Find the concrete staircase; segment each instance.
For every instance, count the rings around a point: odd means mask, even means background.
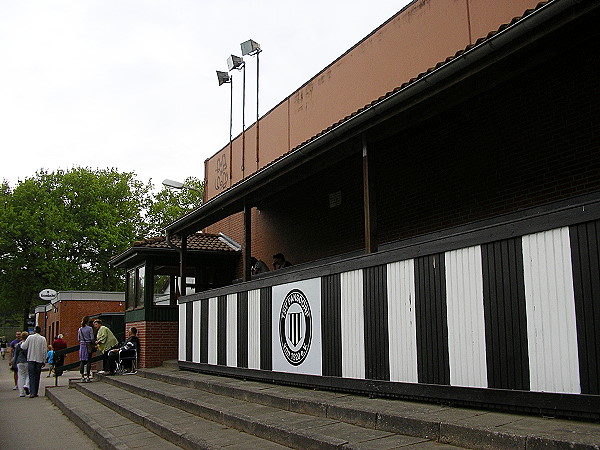
[[[137,375],[99,376],[91,383],[81,383],[72,379],[69,387],[47,388],[46,395],[102,448],[125,449],[129,448],[256,449],[296,448],[301,449],[391,449],[395,448],[438,449],[462,447],[471,448],[565,448],[600,449],[600,425],[596,424],[504,414],[385,399],[372,399],[354,395],[253,382],[183,371],[179,371],[176,362],[164,364],[161,368],[140,370]]]

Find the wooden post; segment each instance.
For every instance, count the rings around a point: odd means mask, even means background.
[[[186,295],[187,290],[186,281],[187,263],[186,265],[187,253],[187,235],[183,234],[181,236],[180,266],[180,295],[182,296]]]
[[[243,281],[249,281],[251,278],[251,207],[245,202],[243,211],[244,217],[243,219],[244,223],[244,237],[243,260]]]
[[[363,134],[362,138],[363,158],[363,189],[364,195],[365,243],[365,253],[370,254],[378,251],[377,232],[377,224],[376,201],[375,190],[372,185],[371,176],[373,162],[372,157],[370,162],[366,134]]]

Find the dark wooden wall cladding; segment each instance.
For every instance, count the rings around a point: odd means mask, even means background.
[[[600,221],[592,221],[586,223],[570,227],[570,236],[572,257],[573,273],[579,356],[581,391],[586,394],[600,395],[600,256]]]
[[[322,277],[321,282],[322,305],[321,314],[322,344],[322,368],[324,376],[342,377],[342,366],[341,361],[342,357],[341,336],[341,292],[340,275],[336,274]]]
[[[450,373],[448,349],[448,335],[446,301],[446,290],[444,254],[439,253],[432,255],[421,257],[415,259],[415,275],[416,297],[415,307],[416,313],[417,347],[418,375],[419,383],[450,385]]]
[[[272,347],[274,338],[272,336],[272,292],[271,288],[262,288],[260,291],[260,345],[261,349],[260,358],[260,366],[262,370],[272,370]]]
[[[484,304],[488,387],[493,388],[506,389],[529,390],[529,365],[527,341],[527,327],[521,238],[513,238],[482,245],[483,298]]]
[[[365,331],[365,375],[366,379],[390,380],[388,329],[387,280],[387,265],[374,266],[363,270],[364,327]]]
[[[600,201],[587,200],[586,207],[563,206],[542,216],[536,213],[530,219],[501,222],[463,233],[423,238],[424,245],[412,243],[408,247],[331,264],[286,272],[251,282],[219,289],[218,294],[198,293],[179,306],[185,325],[185,367],[216,373],[320,387],[471,405],[486,405],[494,408],[551,412],[571,416],[600,418]],[[280,348],[279,335],[273,335],[277,292],[289,283],[296,290],[299,282],[314,287],[306,291],[312,308],[320,311],[319,334],[310,350],[318,354],[319,367],[272,370]],[[558,374],[551,373],[557,357],[563,363]],[[214,331],[219,336],[209,336],[209,317]],[[227,303],[234,294],[237,304]]]
[[[237,366],[243,368],[248,368],[248,292],[244,291],[237,293]]]
[[[227,296],[223,295],[217,298],[217,347],[217,365],[227,365]]]

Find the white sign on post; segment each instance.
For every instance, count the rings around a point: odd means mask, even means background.
[[[47,301],[51,301],[55,299],[57,297],[57,293],[55,290],[51,289],[43,289],[45,290],[40,291],[39,295],[40,299]]]

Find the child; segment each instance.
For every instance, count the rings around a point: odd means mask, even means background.
[[[51,377],[52,373],[54,369],[54,353],[52,345],[48,345],[47,360],[47,362],[49,367],[49,371],[47,377]]]

